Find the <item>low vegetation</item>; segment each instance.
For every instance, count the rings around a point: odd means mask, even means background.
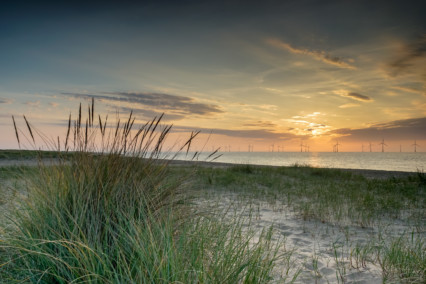
[[[226,195],[236,204],[253,204],[253,208],[266,208],[256,204],[265,203],[276,212],[290,212],[303,223],[323,224],[328,228],[337,228],[345,236],[343,240],[330,236],[330,257],[334,258],[337,282],[346,282],[347,273],[351,270],[363,270],[370,264],[380,268],[384,283],[423,283],[426,279],[426,244],[425,240],[426,200],[426,190],[423,173],[419,173],[402,178],[368,179],[350,172],[333,169],[323,169],[297,166],[291,167],[260,167],[244,165],[238,165],[227,168],[199,168],[197,172],[197,188],[203,189],[199,194],[208,200],[223,199]],[[312,273],[320,278],[320,274],[315,269],[315,265],[311,265]],[[356,236],[357,232],[368,236],[368,240]],[[313,256],[312,262],[316,264],[318,256]]]
[[[69,153],[58,153],[58,151],[46,151],[26,150],[0,150],[0,159],[5,160],[13,160],[32,159],[36,159],[43,158],[41,159],[52,158],[58,158],[59,156],[63,157],[67,155],[72,155]]]
[[[306,220],[311,219],[342,225],[358,225],[362,227],[368,227],[376,225],[383,219],[403,217],[414,225],[422,226],[426,215],[426,188],[420,174],[411,176],[407,178],[369,179],[349,172],[336,169],[326,169],[296,166],[292,167],[260,167],[244,165],[237,165],[227,169],[219,168],[200,168],[197,172],[199,186],[216,191],[231,192],[236,192],[251,199],[259,199],[274,203],[278,201],[290,207]]]

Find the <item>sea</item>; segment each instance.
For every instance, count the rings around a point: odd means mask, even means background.
[[[426,152],[409,153],[407,152],[222,152],[215,155],[222,155],[212,162],[239,164],[261,165],[282,166],[293,166],[295,165],[328,168],[363,169],[392,171],[415,172],[425,172],[426,168]],[[192,160],[194,153],[182,153],[176,156],[176,160]],[[211,153],[202,153],[196,159],[200,161],[211,160],[213,157],[207,158]]]

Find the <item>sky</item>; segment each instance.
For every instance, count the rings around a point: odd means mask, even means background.
[[[173,124],[173,139],[184,139],[191,131],[202,130],[195,148],[208,150],[219,147],[223,150],[247,151],[250,144],[254,151],[300,151],[301,147],[313,151],[331,151],[337,142],[341,151],[366,151],[371,142],[373,151],[380,151],[382,140],[387,144],[385,151],[414,151],[414,143],[418,144],[417,151],[426,151],[426,6],[423,1],[353,1],[333,0],[232,1],[138,1],[94,1],[62,3],[37,1],[7,1],[14,3],[1,4],[0,17],[0,149],[18,148],[11,117],[15,116],[18,127],[24,129],[23,115],[42,132],[53,137],[64,134],[69,113],[75,116],[80,102],[85,106],[94,96],[97,112],[127,115],[132,109],[140,124],[165,112],[164,122]]]

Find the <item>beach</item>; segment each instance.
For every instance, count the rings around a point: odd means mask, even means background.
[[[184,175],[189,177],[187,191],[194,211],[198,215],[206,215],[228,222],[240,222],[247,234],[251,234],[250,243],[255,245],[267,229],[272,231],[270,248],[277,255],[271,275],[270,283],[392,283],[399,282],[401,277],[414,277],[411,275],[403,276],[390,264],[385,264],[386,251],[399,240],[401,251],[413,249],[420,243],[421,248],[425,248],[425,185],[416,180],[419,173],[354,169],[326,169],[306,167],[288,167],[241,165],[222,163],[179,161],[169,161],[170,170],[173,175]],[[33,159],[0,159],[0,167],[6,168],[12,166],[36,166],[41,162]],[[3,176],[1,181],[3,193],[8,191],[14,182]],[[425,278],[423,265],[423,274],[415,278],[407,278],[409,283],[421,283]],[[25,198],[25,192],[16,190],[15,194],[6,194],[7,198]],[[3,212],[10,209],[10,202],[5,199],[0,203]],[[400,193],[398,188],[412,191],[410,199]],[[41,160],[46,165],[55,165],[58,161],[54,159]],[[388,197],[379,197],[389,188],[396,188]],[[371,192],[371,201],[364,197]],[[351,194],[358,190],[360,194]]]

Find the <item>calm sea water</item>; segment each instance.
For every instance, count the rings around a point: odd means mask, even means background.
[[[416,153],[395,153],[391,152],[387,153],[377,152],[341,152],[337,153],[321,152],[264,152],[224,152],[222,156],[213,162],[219,162],[241,164],[266,165],[283,166],[289,166],[297,164],[302,165],[306,165],[314,167],[337,168],[366,169],[394,171],[398,171],[413,172],[426,170],[426,152]],[[186,160],[185,155],[179,155],[177,159]],[[199,160],[205,159],[206,155],[201,155]]]

